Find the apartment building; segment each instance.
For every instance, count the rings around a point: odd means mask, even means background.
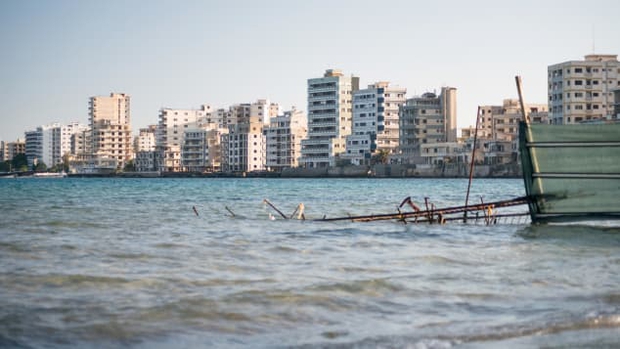
[[[11,161],[16,155],[21,154],[25,154],[25,141],[19,139],[14,142],[10,142],[0,141],[0,161]]]
[[[3,142],[4,146],[2,148],[0,153],[3,157],[3,161],[11,161],[18,154],[26,154],[26,142],[19,139],[14,142]]]
[[[479,106],[480,110],[480,129],[485,130],[489,138],[495,140],[501,140],[514,141],[518,140],[518,123],[522,120],[522,116],[520,104],[517,99],[504,99],[502,105],[491,105]],[[525,104],[526,114],[532,123],[548,123],[548,106],[545,104]]]
[[[284,112],[281,116],[272,117],[269,126],[265,129],[266,141],[266,163],[267,169],[279,172],[286,168],[291,168],[298,167],[301,154],[301,142],[307,135],[307,119],[304,112],[293,108],[292,110]]]
[[[210,125],[203,128],[190,129],[185,131],[184,139],[184,143],[181,154],[182,164],[183,171],[194,172],[217,172],[221,170],[221,160],[222,156],[221,143],[222,136],[228,133],[228,128],[219,128],[215,125]]]
[[[70,159],[74,157],[80,152],[83,152],[84,143],[78,143],[84,138],[84,134],[90,131],[89,126],[78,122],[70,122],[72,123],[62,125],[60,131],[60,155],[60,160],[54,162],[57,164],[65,161],[65,158]]]
[[[91,138],[92,145],[91,156],[95,157],[108,163],[116,162],[116,170],[122,169],[128,161],[133,159],[133,153],[131,127],[130,106],[130,96],[124,93],[111,93],[110,96],[99,96],[91,97],[89,103],[89,125],[92,133]]]
[[[264,125],[269,125],[271,118],[276,117],[281,114],[281,109],[279,103],[272,103],[266,99],[260,99],[250,105],[250,116],[257,116],[262,121]]]
[[[61,150],[61,140],[62,130],[60,124],[55,123],[48,125],[40,126],[33,130],[25,132],[25,152],[28,162],[28,166],[32,168],[34,166],[39,163],[43,163],[48,167],[52,167],[58,164],[62,163]]]
[[[421,145],[421,156],[424,164],[437,166],[438,165],[442,165],[449,162],[464,163],[471,157],[467,149],[467,143],[451,142],[439,142],[437,143],[427,143]]]
[[[479,106],[480,114],[480,121],[478,137],[480,141],[484,146],[485,158],[485,163],[492,164],[502,164],[516,162],[518,153],[518,138],[519,122],[523,118],[519,101],[516,99],[504,99],[502,105],[491,105]],[[548,106],[544,104],[525,104],[526,115],[532,123],[548,123]]]
[[[359,77],[345,76],[340,70],[330,69],[325,72],[324,77],[308,79],[307,83],[308,99],[308,138],[302,141],[300,166],[311,168],[327,167],[336,165],[336,157],[346,151],[346,137],[351,134],[353,109],[352,105],[353,93],[359,89]]]
[[[134,140],[134,149],[135,153],[134,162],[134,171],[139,172],[152,172],[158,170],[157,162],[158,156],[156,149],[156,136],[158,125],[149,125],[148,127],[139,129],[139,133]]]
[[[251,116],[248,120],[238,124],[232,124],[228,126],[228,133],[222,135],[222,161],[221,166],[223,171],[228,172],[244,172],[261,171],[265,170],[266,158],[266,143],[263,131],[264,126],[263,119],[258,116]]]
[[[421,96],[408,99],[399,109],[399,125],[400,139],[399,137],[400,151],[399,158],[401,162],[410,163],[423,163],[421,147],[425,144],[443,143],[447,142],[451,143],[456,142],[457,138],[456,117],[456,88],[450,87],[442,87],[440,96],[430,92],[426,93]]]
[[[592,54],[586,55],[582,61],[569,61],[548,66],[548,104],[551,124],[568,124],[601,119],[616,119],[618,113],[614,114],[614,90],[620,88],[620,63],[615,55]]]
[[[352,134],[347,137],[345,158],[350,160],[354,165],[370,164],[370,160],[373,154],[380,151],[386,151],[390,154],[397,151],[399,144],[399,108],[406,102],[406,88],[390,87],[389,82],[378,82],[353,93]]]
[[[156,150],[158,154],[154,155],[155,159],[160,159],[157,164],[157,170],[165,172],[178,172],[182,170],[181,149],[184,143],[184,136],[186,130],[200,128],[204,125],[221,122],[225,120],[217,120],[217,114],[213,116],[213,111],[210,105],[203,105],[198,109],[185,109],[163,108],[159,110],[159,121],[156,133]],[[225,113],[221,116],[227,116]]]
[[[86,126],[70,136],[70,160],[81,160],[83,161],[91,158],[92,146],[91,137],[92,139],[92,131]]]

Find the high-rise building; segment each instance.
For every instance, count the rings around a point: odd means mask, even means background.
[[[372,155],[380,151],[385,151],[389,154],[394,153],[399,145],[399,107],[406,102],[406,88],[390,87],[388,82],[378,82],[353,93],[353,103],[352,134],[347,137],[346,152],[346,158],[356,165],[369,164]]]
[[[353,92],[359,90],[359,78],[352,76],[344,76],[340,70],[328,69],[323,77],[308,79],[308,138],[302,141],[300,166],[311,168],[329,167],[336,165],[336,156],[346,151],[346,137],[351,134],[352,108]]]
[[[133,154],[130,111],[130,96],[123,93],[111,93],[110,96],[99,96],[91,97],[89,103],[89,121],[92,134],[91,140],[92,144],[91,155],[99,159],[115,160],[117,169],[122,169],[129,160],[133,159]]]
[[[39,163],[43,163],[48,167],[52,167],[62,162],[61,153],[61,126],[57,123],[48,125],[40,126],[34,130],[25,132],[26,148],[26,156],[30,167]]]
[[[568,124],[601,119],[616,119],[618,114],[614,114],[614,90],[620,87],[620,63],[615,55],[608,55],[592,54],[586,55],[583,61],[569,61],[548,66],[548,101],[551,123],[558,124]]]
[[[268,169],[279,172],[286,168],[291,168],[298,167],[299,159],[301,155],[301,142],[307,135],[307,119],[304,112],[293,108],[292,110],[284,112],[284,114],[272,118],[269,126],[265,129],[266,139],[266,164]]]
[[[219,128],[214,124],[206,127],[186,130],[184,137],[184,144],[181,151],[182,166],[184,171],[195,172],[216,172],[221,170],[221,160],[222,156],[221,143],[222,136],[228,132],[228,128]]]
[[[244,172],[261,171],[265,170],[266,159],[265,158],[265,136],[263,133],[264,124],[262,119],[258,116],[251,116],[248,120],[238,124],[232,124],[228,126],[228,133],[222,135],[222,170],[228,172]]]
[[[420,161],[421,151],[421,144],[434,143],[456,142],[456,88],[450,87],[443,87],[439,96],[434,93],[426,93],[419,97],[407,99],[405,104],[400,107],[399,116],[400,138],[399,138],[401,157],[403,162],[415,162]]]

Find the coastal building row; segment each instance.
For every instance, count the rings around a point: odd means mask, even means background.
[[[130,96],[122,93],[91,97],[89,101],[89,125],[48,125],[26,132],[24,149],[30,164],[40,161],[53,166],[70,160],[75,170],[83,172],[121,169],[132,163],[137,171],[177,172],[241,172],[271,170],[280,171],[288,167],[322,168],[343,164],[368,165],[378,161],[431,165],[466,160],[471,148],[471,129],[465,129],[457,140],[456,119],[456,87],[442,87],[440,93],[432,92],[406,99],[406,89],[381,81],[360,90],[359,78],[330,68],[322,77],[307,79],[307,116],[296,108],[282,113],[279,104],[264,100],[217,109],[205,104],[197,109],[162,108],[159,112],[159,123],[140,130],[135,140],[131,135]],[[548,66],[549,104],[528,105],[526,111],[534,121],[561,124],[617,119],[620,115],[620,67],[616,55],[587,55],[584,61],[571,61]],[[505,163],[516,160],[517,124],[521,114],[517,100],[506,99],[501,106],[480,106],[481,127],[478,136],[482,141],[485,156],[479,160],[491,163]],[[7,144],[2,143],[0,155],[8,157]]]

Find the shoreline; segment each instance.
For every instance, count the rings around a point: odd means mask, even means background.
[[[315,169],[306,169],[300,168],[286,169],[281,172],[260,171],[252,172],[214,172],[210,173],[194,172],[130,172],[108,173],[68,174],[68,177],[97,178],[379,178],[469,178],[469,170],[463,166],[426,167],[419,168],[414,165],[377,165],[372,167],[364,166],[351,166]],[[497,166],[481,165],[474,168],[474,178],[522,178],[520,167],[515,164]]]

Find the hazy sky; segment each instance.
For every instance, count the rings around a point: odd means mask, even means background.
[[[523,76],[525,101],[532,103],[546,103],[546,70],[548,65],[578,59],[593,52],[611,54],[620,54],[620,3],[616,0],[425,1],[403,0],[384,1],[346,0],[177,1],[1,0],[0,5],[0,107],[0,140],[12,141],[40,125],[76,121],[88,125],[88,97],[122,91],[131,95],[132,126],[134,130],[158,122],[158,112],[161,107],[198,108],[202,103],[220,107],[267,98],[287,109],[294,105],[306,111],[306,84],[308,78],[320,77],[326,69],[335,68],[360,77],[362,87],[377,81],[389,81],[408,90],[408,98],[449,85],[457,88],[458,126],[463,127],[474,124],[477,105],[501,104],[504,98],[517,98],[514,75]]]

